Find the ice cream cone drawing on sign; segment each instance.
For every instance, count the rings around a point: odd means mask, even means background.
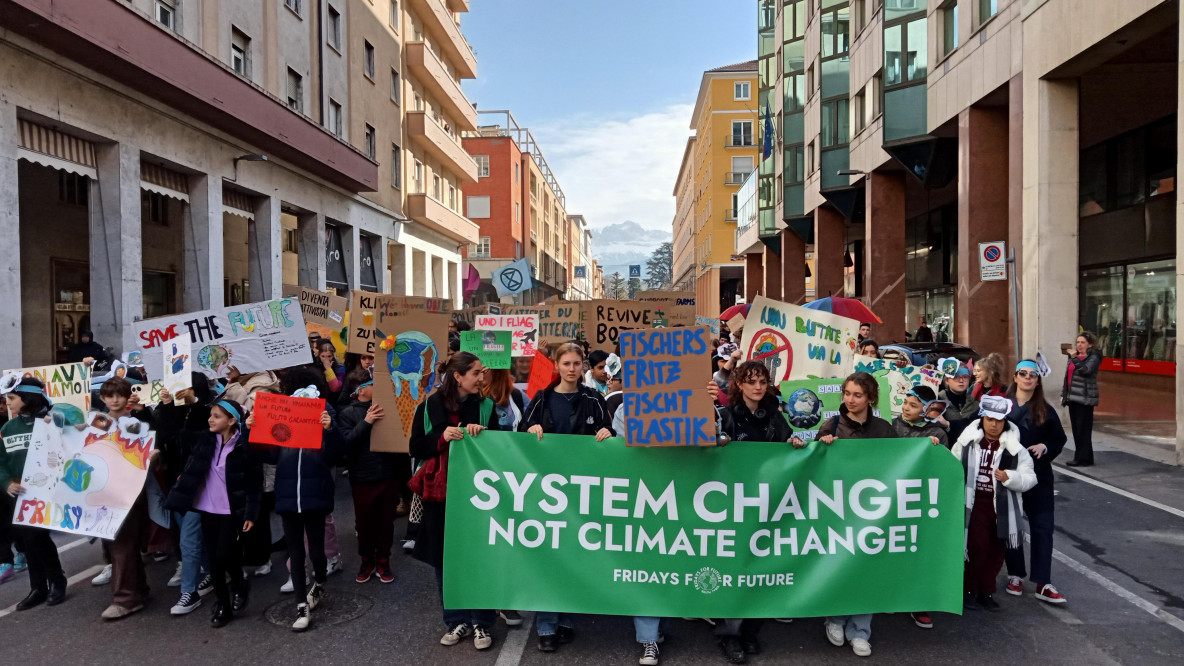
[[[438,360],[438,351],[436,345],[427,334],[416,331],[408,331],[395,335],[386,336],[379,347],[387,352],[387,363],[394,389],[397,406],[405,435],[410,437],[415,409],[426,397],[435,382],[435,371]]]

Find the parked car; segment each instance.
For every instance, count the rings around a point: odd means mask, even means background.
[[[940,359],[954,357],[964,364],[971,359],[977,362],[982,356],[969,346],[952,343],[922,342],[918,343],[892,344],[880,346],[880,357],[894,362],[917,366],[932,365],[936,366]]]

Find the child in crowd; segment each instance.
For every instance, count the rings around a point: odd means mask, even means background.
[[[895,417],[892,423],[898,437],[906,438],[915,437],[928,437],[933,443],[949,447],[947,430],[938,423],[927,420],[925,414],[927,406],[938,398],[932,389],[926,386],[915,386],[906,396],[900,416]]]
[[[400,475],[398,454],[371,450],[372,425],[384,417],[383,407],[373,403],[373,380],[365,380],[355,390],[356,400],[340,413],[339,426],[347,448],[346,459],[355,512],[355,528],[361,562],[355,581],[360,584],[368,581],[376,574],[382,583],[394,582],[389,560],[393,543],[395,514],[400,495]]]
[[[601,350],[593,350],[587,357],[588,370],[584,376],[584,384],[595,389],[603,396],[608,392],[608,374],[605,368],[609,354]]]

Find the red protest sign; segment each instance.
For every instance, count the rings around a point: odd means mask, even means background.
[[[323,428],[320,422],[321,415],[325,410],[325,399],[299,398],[277,394],[260,392],[255,395],[254,410],[254,426],[250,431],[249,442],[274,445],[283,447],[317,449],[321,448]]]
[[[538,392],[546,388],[550,385],[554,377],[555,371],[554,363],[545,355],[540,353],[534,356],[532,360],[531,369],[527,386],[526,393],[529,398],[533,399]]]

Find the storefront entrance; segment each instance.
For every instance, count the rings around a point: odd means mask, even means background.
[[[1103,366],[1105,370],[1175,376],[1176,314],[1177,310],[1175,259],[1133,263],[1081,271],[1080,298],[1081,327],[1098,335],[1100,348],[1106,359]]]

